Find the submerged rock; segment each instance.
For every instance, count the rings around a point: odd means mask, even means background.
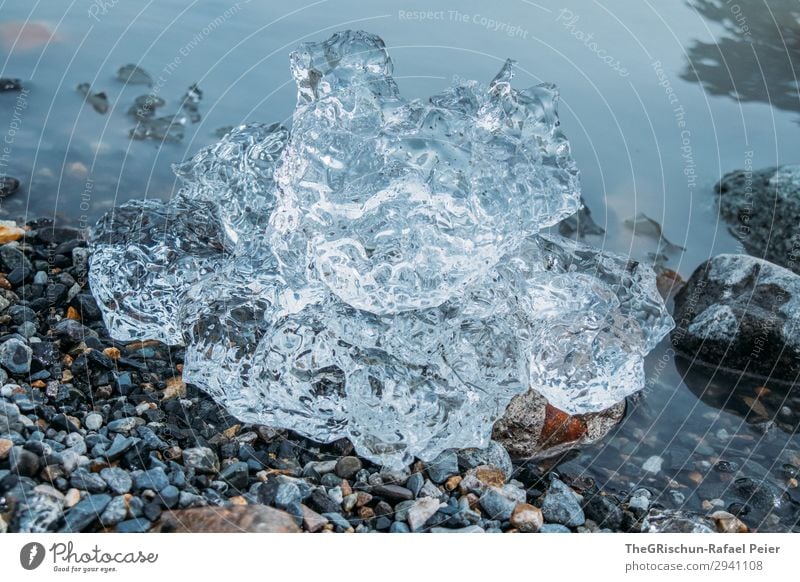
[[[138,84],[153,85],[153,80],[151,75],[145,70],[134,64],[128,64],[119,68],[117,72],[117,78],[124,83],[133,85]]]
[[[785,165],[756,171],[740,170],[725,175],[715,188],[719,195],[720,214],[731,224],[731,232],[742,244],[748,253],[800,273],[800,240],[797,227],[800,222],[800,165]]]
[[[429,462],[445,449],[488,446],[492,426],[514,396],[534,390],[569,415],[604,412],[644,385],[643,358],[673,326],[648,267],[573,241],[539,233],[579,209],[579,177],[556,113],[558,93],[551,84],[515,90],[510,60],[488,86],[468,81],[424,102],[402,99],[391,75],[393,66],[382,40],[368,33],[347,31],[322,42],[304,44],[289,58],[299,94],[291,132],[279,125],[242,125],[176,168],[185,185],[170,203],[131,202],[101,221],[93,236],[89,281],[112,337],[119,340],[154,339],[187,346],[182,379],[200,386],[242,421],[290,428],[321,442],[350,437],[359,455],[398,469],[418,457]]]
[[[0,92],[20,92],[22,89],[22,84],[20,79],[14,78],[7,78],[3,77],[5,78],[0,78]]]
[[[750,256],[725,254],[717,256],[705,262],[695,271],[685,286],[675,297],[675,316],[677,326],[670,336],[675,348],[689,357],[708,364],[761,375],[773,379],[794,382],[800,370],[800,277],[787,269]]]

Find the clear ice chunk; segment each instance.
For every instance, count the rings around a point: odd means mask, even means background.
[[[655,287],[655,274],[648,267],[576,242],[541,233],[580,208],[579,176],[556,114],[557,90],[550,84],[519,90],[512,87],[513,65],[509,60],[491,84],[463,83],[425,101],[403,99],[392,77],[392,62],[380,37],[347,30],[323,42],[304,44],[289,57],[299,96],[290,131],[278,124],[249,124],[232,129],[217,143],[174,168],[184,184],[169,203],[129,203],[101,220],[93,234],[90,283],[112,337],[123,340],[149,338],[186,346],[183,379],[199,385],[240,420],[289,428],[321,442],[349,437],[361,455],[392,468],[409,464],[416,456],[428,461],[447,448],[486,447],[494,424],[513,397],[533,387],[560,409],[573,414],[604,410],[644,386],[643,358],[674,325]]]

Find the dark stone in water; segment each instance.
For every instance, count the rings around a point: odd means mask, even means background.
[[[800,165],[786,165],[777,168],[773,167],[753,172],[740,170],[726,174],[716,186],[719,197],[720,215],[730,223],[732,234],[741,241],[747,252],[800,273],[800,247],[797,226],[800,221]]]
[[[800,328],[792,324],[800,297],[800,276],[786,269],[765,261],[744,255],[719,255],[703,263],[675,297],[675,313],[676,327],[671,336],[672,343],[679,352],[691,359],[697,359],[713,366],[720,366],[793,383],[800,372]]]
[[[12,195],[19,189],[20,183],[16,178],[10,176],[6,176],[2,175],[4,176],[0,176],[0,199],[4,199]],[[0,83],[2,83],[1,79]]]
[[[14,78],[0,78],[0,92],[18,92],[22,90],[22,85],[20,79]]]

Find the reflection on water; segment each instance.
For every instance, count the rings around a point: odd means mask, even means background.
[[[752,375],[741,374],[729,370],[691,361],[679,355],[674,361],[685,383],[694,395],[707,404],[717,409],[729,412],[743,419],[750,425],[762,430],[769,430],[773,425],[790,434],[794,434],[800,426],[800,386],[784,381]]]
[[[735,3],[728,0],[688,0],[689,5],[707,19],[723,26],[726,34],[713,42],[695,41],[688,49],[689,62],[681,77],[687,81],[700,82],[708,93],[730,97],[741,102],[763,102],[784,110],[800,111],[800,97],[798,93],[798,80],[800,76],[800,4],[795,0],[777,0]]]

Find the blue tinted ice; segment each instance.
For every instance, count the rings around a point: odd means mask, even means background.
[[[557,90],[549,84],[522,90],[512,87],[513,66],[510,60],[488,86],[469,81],[424,101],[402,99],[392,76],[392,63],[380,38],[367,33],[347,31],[322,42],[302,45],[289,59],[299,96],[290,131],[279,125],[244,124],[175,169],[184,185],[170,203],[129,203],[103,219],[94,233],[90,282],[112,336],[123,340],[152,338],[186,345],[184,380],[198,384],[241,420],[289,428],[322,442],[348,436],[362,455],[385,465],[401,466],[417,457],[431,459],[444,449],[486,446],[493,425],[512,397],[533,387],[566,413],[604,410],[643,386],[642,358],[674,325],[657,293],[650,268],[565,239],[539,233],[580,209],[579,175],[556,116]]]

